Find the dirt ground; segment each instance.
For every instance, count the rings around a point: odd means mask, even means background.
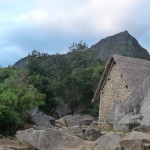
[[[16,138],[10,137],[6,137],[8,138],[0,138],[0,150],[26,150],[26,147],[25,146],[21,146],[19,142],[18,142]]]
[[[0,138],[0,146],[7,145],[14,145],[16,146],[20,143],[18,142],[17,144],[17,140],[15,138],[9,137],[7,138]]]

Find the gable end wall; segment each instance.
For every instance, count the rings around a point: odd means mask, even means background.
[[[113,107],[116,102],[119,102],[125,100],[130,94],[128,87],[127,87],[125,82],[116,64],[114,64],[108,76],[105,84],[103,88],[103,91],[101,91],[100,100],[99,114],[99,118],[100,128],[104,128],[107,127],[107,117],[109,112]]]

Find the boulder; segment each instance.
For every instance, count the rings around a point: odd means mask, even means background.
[[[150,140],[150,134],[136,131],[132,131],[134,132],[131,132],[124,137],[123,140],[142,140],[143,139]]]
[[[67,129],[68,133],[72,134],[83,139],[84,139],[84,137],[85,129],[81,127],[77,126],[73,126],[75,127],[70,127]]]
[[[122,149],[125,150],[144,150],[144,145],[143,145],[141,140],[123,140],[125,141],[121,141],[120,144],[120,150]]]
[[[81,149],[82,150],[86,150],[86,148],[84,144]]]
[[[65,107],[60,107],[56,108],[56,109],[54,113],[53,112],[53,117],[57,119],[58,119],[67,115],[73,114],[72,113],[71,108]]]
[[[75,126],[73,127],[69,127],[67,130],[67,132],[83,139],[87,140],[94,141],[100,137],[101,135],[101,133],[99,129],[93,129],[95,128],[92,129],[86,126]]]
[[[139,132],[135,131],[134,131],[130,133],[121,140],[123,141],[120,141],[120,147],[124,149],[125,150],[140,150],[138,149],[143,150],[147,148],[150,148],[150,134],[146,133]]]
[[[69,149],[77,147],[82,144],[82,140],[76,137],[62,132],[54,129],[48,128],[50,129],[42,130],[35,130],[32,128],[21,131],[18,131],[16,135],[17,138],[21,143],[26,144],[32,145],[34,147],[40,150],[58,150]]]
[[[12,150],[14,149],[7,148],[3,148],[5,147],[0,146],[0,150]]]
[[[88,127],[92,129],[94,128],[95,129],[99,128],[98,127],[98,123],[94,121],[88,126]]]
[[[133,127],[133,131],[137,131],[141,132],[148,133],[150,132],[150,127],[146,126],[139,126],[134,128]]]
[[[97,139],[93,146],[94,148],[94,150],[115,150],[120,146],[119,143],[122,139],[124,136],[124,134],[122,133],[108,133],[108,134],[101,136]]]
[[[95,118],[93,116],[86,114],[73,114],[75,115],[70,115],[63,117],[56,121],[63,125],[69,127],[78,126],[85,125],[89,126],[94,120]]]
[[[89,140],[93,141],[98,139],[101,135],[101,133],[99,129],[92,128],[94,129],[89,128],[85,130],[85,134],[84,134],[86,139]]]
[[[116,125],[117,124],[114,129],[118,131],[119,130],[125,131],[126,130],[130,130],[138,126],[145,126],[149,127],[150,125],[150,99],[150,76],[148,76],[148,78],[144,80],[144,82],[136,89],[131,94],[128,98],[122,101],[116,103],[113,107],[109,112],[107,118],[107,122],[113,126],[115,122]]]
[[[34,110],[31,110],[29,115],[30,117],[31,122],[34,124],[36,129],[43,129],[51,128],[55,127],[52,125],[55,121],[56,120],[52,117],[45,114],[37,109],[32,109]]]

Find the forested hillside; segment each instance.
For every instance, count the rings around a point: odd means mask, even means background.
[[[0,132],[6,132],[3,134],[12,134],[20,128],[25,128],[28,124],[28,114],[30,110],[36,107],[45,112],[46,114],[53,115],[56,109],[63,107],[71,109],[71,112],[88,113],[94,116],[98,116],[98,105],[91,103],[91,99],[93,98],[94,92],[97,86],[103,72],[106,61],[112,53],[133,57],[144,58],[149,60],[150,56],[147,51],[140,46],[136,39],[131,36],[128,32],[123,32],[102,40],[90,48],[88,48],[86,44],[81,42],[77,44],[73,44],[69,49],[68,53],[64,54],[57,54],[51,55],[34,50],[27,56],[17,62],[14,66],[0,69]]]
[[[38,107],[46,113],[52,115],[57,107],[60,107],[66,105],[71,108],[72,112],[89,113],[95,116],[99,115],[98,114],[98,108],[97,104],[92,104],[91,101],[99,80],[103,72],[104,68],[104,63],[99,59],[95,59],[95,55],[94,51],[87,50],[88,48],[85,43],[81,43],[77,44],[73,44],[69,49],[68,53],[64,55],[59,54],[51,55],[45,53],[41,53],[35,50],[28,56],[28,62],[26,66],[22,69],[11,67],[0,69],[0,108],[0,132],[5,131],[5,134],[12,134],[20,128],[24,128],[27,124],[27,118],[30,108]]]
[[[102,39],[98,42],[92,46],[87,50],[92,51],[95,53],[95,59],[99,58],[100,59],[106,62],[110,57],[111,55],[116,54],[125,56],[134,58],[138,58],[143,59],[150,60],[150,56],[147,50],[141,46],[137,40],[133,36],[128,33],[128,31],[123,31],[125,32],[118,33],[112,36],[110,36],[106,38]],[[20,68],[24,67],[27,63],[28,61],[28,57],[24,57],[16,62],[15,65],[16,66]]]

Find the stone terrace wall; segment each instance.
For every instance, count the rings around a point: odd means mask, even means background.
[[[101,91],[100,99],[99,116],[100,128],[107,128],[107,117],[109,113],[109,112],[113,107],[116,102],[119,102],[125,100],[130,94],[128,87],[127,87],[125,82],[121,74],[118,69],[116,64],[114,64],[107,78],[107,80],[105,84],[102,93]]]

